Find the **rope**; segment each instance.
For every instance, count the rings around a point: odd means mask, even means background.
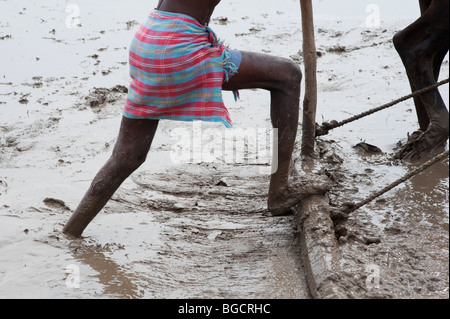
[[[316,130],[316,137],[320,136],[327,135],[330,130],[340,127],[344,125],[355,121],[372,114],[400,103],[416,96],[421,95],[437,88],[449,82],[449,77],[445,80],[441,81],[423,89],[414,92],[408,95],[383,105],[347,119],[340,122],[337,121],[325,122],[321,126],[317,125]]]
[[[372,195],[358,204],[352,203],[348,203],[344,204],[342,211],[347,214],[348,214],[364,206],[370,202],[384,194],[397,186],[424,171],[445,158],[449,155],[449,151],[447,150],[434,158],[428,161],[413,171],[377,192]]]

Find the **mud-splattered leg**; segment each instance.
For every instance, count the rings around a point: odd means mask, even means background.
[[[403,62],[413,91],[424,88],[437,82],[442,62],[449,49],[449,2],[445,0],[421,1],[422,16],[416,21],[404,30],[396,34],[394,38],[394,44]],[[449,124],[448,111],[438,89],[414,98],[420,128],[422,132],[413,134],[414,138],[410,140],[396,156],[402,159],[417,160],[424,156],[432,156],[441,152],[445,147],[449,134]]]
[[[158,121],[154,120],[136,120],[123,117],[118,138],[111,156],[107,162],[100,170],[95,177],[90,187],[75,211],[63,229],[64,234],[74,237],[79,237],[88,225],[106,204],[125,179],[133,173],[145,160],[150,147],[158,125]]]
[[[226,90],[234,90],[256,88],[269,90],[271,95],[271,118],[273,127],[278,130],[278,148],[276,156],[278,160],[277,170],[271,176],[268,198],[268,209],[274,215],[282,215],[288,213],[290,209],[303,199],[312,195],[326,192],[329,188],[328,181],[318,178],[299,181],[289,182],[289,170],[299,123],[299,111],[300,87],[302,76],[300,68],[293,62],[287,59],[275,57],[269,55],[247,52],[243,52],[241,65],[237,74],[227,83],[222,87]]]

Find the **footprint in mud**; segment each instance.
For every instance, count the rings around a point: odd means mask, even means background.
[[[65,211],[70,211],[71,209],[66,205],[64,201],[58,199],[52,198],[45,198],[43,201],[45,205],[51,208],[58,209],[67,210]]]
[[[359,143],[352,147],[358,152],[358,153],[366,155],[382,154],[383,153],[380,148],[376,147],[378,146],[372,145],[364,142],[360,142],[362,143]]]
[[[94,88],[85,99],[88,105],[92,108],[96,108],[104,106],[107,103],[113,103],[122,98],[124,94],[128,93],[128,88],[122,85],[117,85],[109,89],[107,88]]]
[[[216,22],[218,24],[223,25],[227,25],[229,23],[229,19],[226,17],[218,17],[214,19],[213,18],[214,22]]]
[[[210,173],[208,165],[199,165],[185,170],[179,169],[149,175],[144,172],[132,176],[133,181],[144,193],[146,206],[159,210],[179,211],[210,211],[211,209],[229,212],[259,212],[267,210],[267,194],[269,179],[265,176],[256,176],[252,174],[244,177],[242,167],[225,166],[220,169]]]
[[[5,194],[6,194],[8,186],[8,184],[4,180],[0,178],[0,195]]]

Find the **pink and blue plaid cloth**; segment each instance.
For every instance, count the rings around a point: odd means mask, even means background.
[[[124,109],[123,115],[129,118],[144,119],[164,119],[188,121],[199,120],[217,122],[221,122],[227,127],[232,127],[229,113],[223,102],[222,93],[222,84],[237,72],[237,66],[230,60],[231,50],[217,40],[216,36],[210,28],[202,25],[195,19],[187,15],[154,10],[139,28],[131,44],[129,55],[131,83]]]

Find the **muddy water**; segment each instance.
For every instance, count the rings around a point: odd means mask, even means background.
[[[341,239],[342,270],[340,285],[347,290],[352,297],[411,298],[448,298],[449,276],[448,264],[449,256],[448,236],[449,232],[449,210],[448,206],[449,164],[447,159],[382,196],[350,215],[346,224],[348,235]],[[402,66],[392,47],[391,36],[398,30],[415,20],[418,8],[406,7],[406,3],[393,1],[391,6],[405,6],[402,10],[389,10],[389,4],[380,3],[381,26],[375,29],[350,27],[365,20],[358,19],[344,19],[336,24],[325,14],[318,24],[317,40],[319,49],[323,54],[319,59],[319,100],[318,121],[342,120],[393,100],[408,93],[409,89]],[[417,127],[414,105],[411,100],[337,129],[320,139],[321,143],[334,150],[334,156],[322,158],[325,168],[336,183],[330,195],[333,204],[339,205],[347,201],[359,202],[416,168],[419,163],[402,163],[391,159],[398,142],[404,143],[408,132],[412,133]],[[365,283],[370,267],[377,267],[379,282],[377,289],[369,289]],[[364,154],[353,147],[362,142],[374,145],[381,149],[380,154]],[[442,67],[441,79],[449,78],[448,55]],[[449,94],[448,85],[439,88],[444,100],[448,101]],[[401,12],[406,15],[395,19],[394,13]]]
[[[0,16],[0,196],[0,296],[7,298],[185,298],[309,298],[292,227],[292,217],[272,218],[266,216],[265,209],[269,162],[234,163],[219,157],[210,162],[180,163],[173,158],[181,137],[173,132],[181,127],[189,136],[185,143],[194,143],[195,127],[189,123],[162,122],[146,163],[126,182],[78,241],[67,241],[60,231],[79,201],[94,175],[107,159],[116,138],[124,94],[110,91],[107,102],[91,107],[89,98],[94,88],[109,88],[128,84],[127,48],[137,26],[152,6],[138,1],[128,1],[126,5],[117,1],[76,1],[67,13],[65,1],[27,1],[2,1]],[[351,216],[348,227],[353,233],[381,236],[383,240],[380,246],[342,245],[345,261],[356,274],[363,266],[355,265],[353,255],[363,256],[363,265],[373,263],[382,266],[386,291],[379,294],[407,297],[448,297],[448,161],[417,177]],[[406,7],[403,2],[379,1],[380,28],[369,29],[364,25],[367,14],[365,1],[348,1],[336,7],[336,0],[316,2],[317,49],[322,53],[319,63],[319,100],[318,121],[345,118],[408,93],[406,77],[390,42],[393,33],[416,18],[419,6]],[[417,127],[412,103],[408,102],[354,124],[336,130],[322,140],[333,143],[344,162],[326,167],[343,178],[330,195],[333,202],[361,199],[412,169],[408,164],[391,162],[390,156],[396,144]],[[212,25],[221,38],[233,47],[291,58],[301,63],[301,40],[298,1],[233,0],[218,6]],[[232,94],[224,93],[235,127],[270,130],[269,95],[262,91],[243,91],[239,102],[234,102]],[[377,145],[385,153],[377,156],[360,155],[351,147],[362,141]],[[65,24],[76,8],[80,10],[80,28]],[[222,126],[202,124],[202,132],[212,128],[222,137],[226,136]],[[442,78],[448,77],[448,57],[442,70]],[[394,287],[411,287],[409,295]],[[448,86],[440,90],[448,101]],[[403,273],[400,280],[388,274]],[[43,201],[47,198],[62,200],[66,206],[57,201]],[[332,48],[337,46],[345,49],[338,53]]]
[[[81,28],[67,28],[66,2],[56,1],[43,5],[36,1],[18,4],[14,1],[2,2],[1,35],[12,35],[1,41],[3,61],[0,88],[1,135],[0,206],[1,225],[0,248],[0,295],[5,298],[273,298],[308,298],[298,247],[295,241],[292,217],[274,219],[267,216],[265,209],[269,164],[260,161],[255,165],[238,164],[219,158],[209,163],[174,160],[177,142],[184,135],[174,134],[175,127],[192,136],[193,126],[189,123],[162,123],[147,161],[123,186],[78,241],[69,241],[61,235],[61,230],[97,171],[109,156],[116,137],[125,93],[106,91],[106,101],[94,94],[94,87],[110,89],[118,85],[128,85],[127,49],[138,23],[152,7],[139,1],[127,2],[127,9],[117,1],[90,2],[78,1]],[[269,126],[268,94],[250,92],[239,105],[234,103],[232,96],[224,96],[235,108],[235,125],[242,126],[254,120],[263,129]],[[230,11],[223,11],[237,31],[239,21],[243,20],[247,31],[253,23],[250,15],[244,19],[244,14],[232,18]],[[225,129],[219,126],[205,124],[201,130],[214,129],[225,137]],[[249,106],[250,100],[263,111],[256,114]],[[254,16],[263,21],[262,11]]]

